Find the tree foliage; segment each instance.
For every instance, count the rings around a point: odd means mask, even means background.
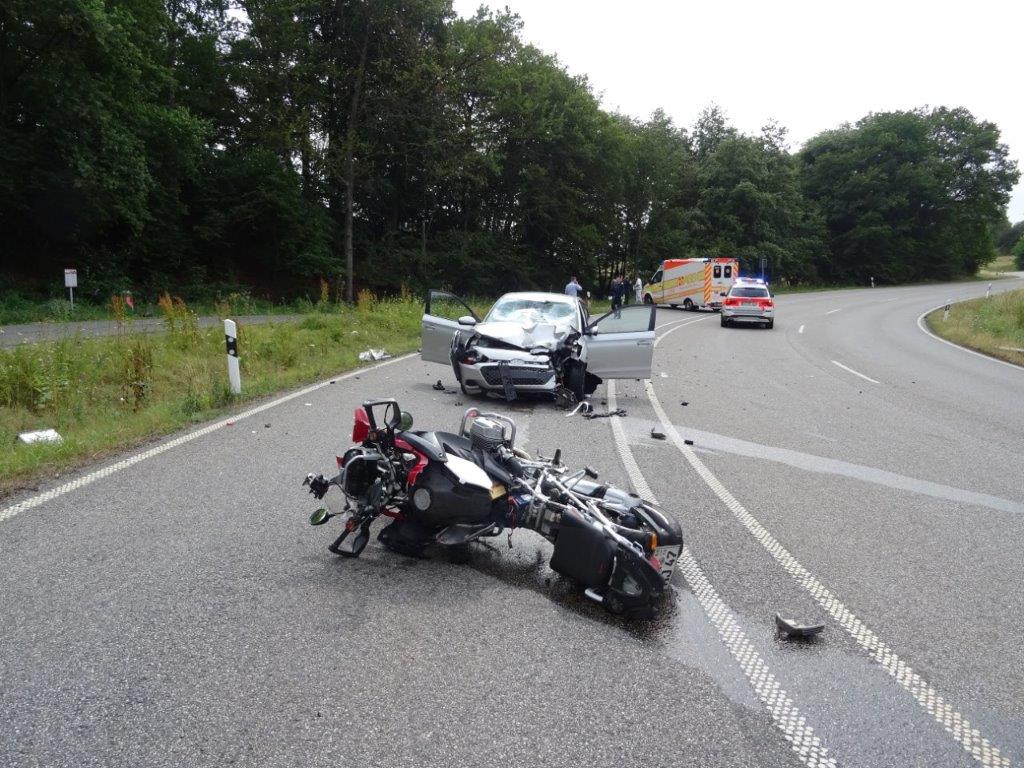
[[[274,298],[304,293],[327,278],[341,297],[362,286],[384,293],[441,284],[465,292],[494,293],[513,287],[556,288],[573,272],[596,288],[618,272],[650,274],[663,258],[738,255],[749,272],[766,257],[773,280],[898,281],[966,275],[989,258],[995,244],[1008,250],[1021,236],[1004,218],[1007,195],[1018,176],[995,127],[958,108],[876,114],[816,137],[794,155],[783,127],[772,120],[756,135],[744,135],[712,104],[686,129],[658,110],[647,120],[606,112],[584,77],[572,75],[553,57],[524,42],[518,16],[482,9],[471,18],[456,18],[446,0],[9,0],[0,6],[0,219],[5,276],[53,281],[65,265],[84,269],[83,287],[190,288],[243,284]]]

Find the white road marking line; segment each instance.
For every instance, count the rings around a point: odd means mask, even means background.
[[[680,569],[705,613],[715,628],[727,649],[736,660],[751,686],[768,711],[774,722],[802,763],[813,768],[834,768],[836,763],[806,720],[746,636],[728,605],[721,599],[700,568],[688,548],[684,549],[679,561]],[[654,503],[658,503],[631,451],[620,416],[610,418],[615,443],[620,457],[635,492]],[[607,397],[610,411],[617,409],[615,383],[612,379],[607,386]]]
[[[865,375],[858,372],[839,362],[835,360],[830,361],[835,365],[842,369],[863,379],[875,384],[879,384],[881,383]]]
[[[829,311],[824,314],[828,315],[841,311],[842,308],[838,308]]]
[[[805,325],[800,325],[798,330],[798,334],[802,334],[804,330]]]
[[[917,324],[920,330],[934,339],[959,350],[989,361],[1011,367],[1019,371],[1024,371],[1024,367],[972,350],[940,337],[928,329],[924,322],[924,318],[933,311],[943,308],[947,304],[944,303],[923,312],[917,319]],[[963,299],[960,301],[966,301],[970,299]]]
[[[693,468],[740,522],[797,583],[806,590],[825,611],[905,690],[971,755],[986,768],[1010,768],[1010,761],[933,688],[870,629],[812,574],[739,503],[680,436],[661,405],[651,382],[645,381],[646,392],[665,433],[683,454]]]
[[[370,366],[356,369],[352,371],[304,388],[219,421],[78,478],[0,510],[0,522],[4,522],[23,512],[141,462],[229,425],[320,389],[334,382],[345,380],[388,365],[408,359],[417,353],[410,353]]]

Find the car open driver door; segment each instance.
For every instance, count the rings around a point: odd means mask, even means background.
[[[588,373],[606,379],[622,378],[649,379],[652,371],[655,331],[656,305],[634,305],[611,311],[589,324],[583,339]]]
[[[453,337],[458,334],[467,336],[472,333],[472,327],[479,319],[474,311],[460,298],[450,293],[430,289],[426,294],[425,307],[421,328],[421,357],[423,361],[447,364],[451,362],[450,354]],[[472,323],[467,322],[472,318]]]

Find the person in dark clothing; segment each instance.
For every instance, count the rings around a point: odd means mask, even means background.
[[[614,280],[612,286],[612,309],[616,311],[620,310],[624,305],[626,301],[629,289],[623,276],[619,275]]]

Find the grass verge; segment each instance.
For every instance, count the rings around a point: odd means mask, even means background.
[[[169,333],[154,335],[130,333],[96,339],[75,337],[59,341],[24,345],[0,353],[0,496],[36,484],[40,479],[237,408],[240,403],[361,366],[357,355],[369,347],[386,349],[395,356],[418,348],[423,304],[414,299],[379,301],[364,295],[358,306],[311,314],[297,322],[241,327],[238,335],[244,394],[236,397],[228,391],[222,329],[198,329],[195,314],[181,304],[168,319]],[[65,438],[61,444],[24,445],[17,440],[18,432],[53,427]]]
[[[948,319],[943,320],[944,310],[940,308],[926,316],[925,320],[930,330],[945,339],[973,350],[1010,362],[1024,366],[1024,289],[997,294],[987,299],[981,298],[953,304]]]

